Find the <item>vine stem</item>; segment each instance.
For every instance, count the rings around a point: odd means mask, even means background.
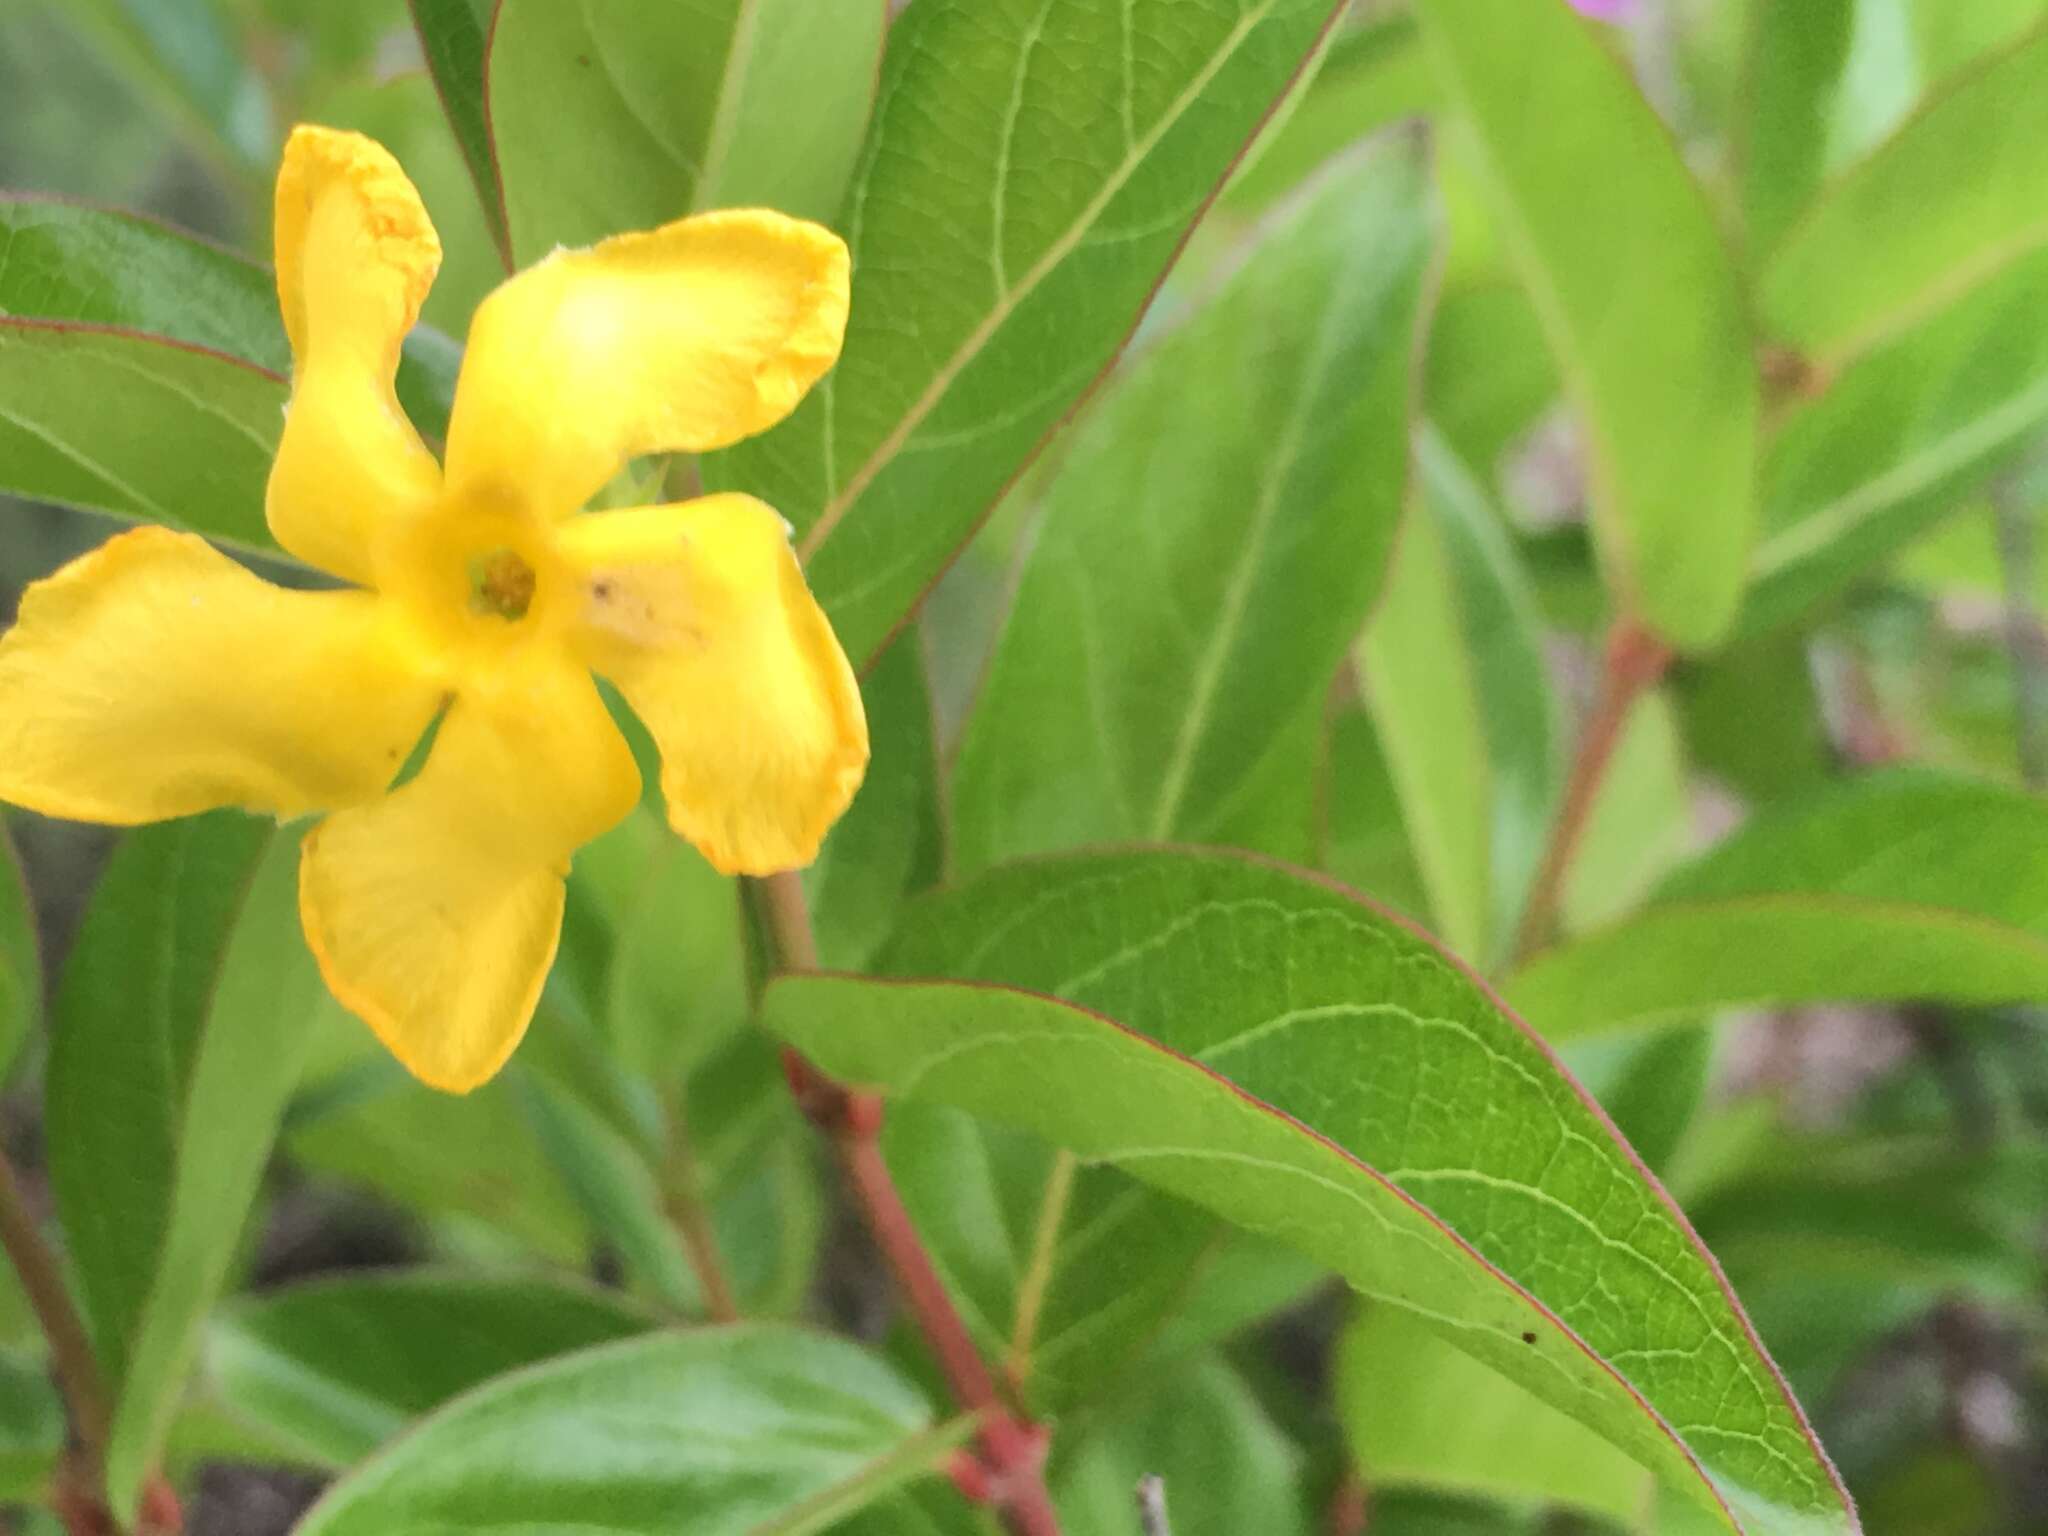
[[[1059,1536],[1058,1519],[1042,1475],[1048,1439],[1041,1429],[1016,1415],[998,1393],[994,1377],[947,1291],[905,1207],[881,1152],[879,1140],[885,1111],[882,1099],[837,1081],[792,1047],[783,1047],[783,1069],[798,1108],[831,1143],[852,1194],[915,1323],[928,1344],[959,1407],[978,1416],[977,1454],[954,1465],[953,1479],[967,1496],[996,1508],[1011,1536]],[[817,970],[817,951],[807,902],[798,874],[789,872],[752,880],[761,919],[774,951],[773,969],[777,974]]]
[[[1606,772],[1639,697],[1662,678],[1673,658],[1669,645],[1638,621],[1625,616],[1611,625],[1605,645],[1600,683],[1590,715],[1585,722],[1565,786],[1560,808],[1525,906],[1513,951],[1519,959],[1546,943],[1555,927],[1565,881],[1581,842]]]
[[[21,1181],[10,1159],[0,1150],[0,1246],[13,1266],[48,1346],[51,1369],[69,1421],[73,1446],[60,1463],[51,1493],[52,1506],[72,1536],[101,1536],[117,1529],[99,1494],[104,1454],[111,1427],[109,1401],[87,1329],[29,1207]]]

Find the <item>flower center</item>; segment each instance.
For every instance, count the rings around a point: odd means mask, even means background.
[[[514,550],[502,547],[472,558],[468,568],[470,594],[469,605],[473,613],[515,622],[525,618],[532,603],[536,588],[536,575],[531,565]]]

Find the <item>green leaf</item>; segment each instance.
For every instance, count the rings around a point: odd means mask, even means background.
[[[1428,418],[1476,474],[1484,487],[1496,486],[1502,461],[1510,445],[1529,431],[1558,395],[1558,378],[1536,313],[1521,286],[1505,280],[1466,283],[1447,290],[1435,307],[1425,367],[1425,399]]]
[[[2022,1000],[2048,995],[2048,806],[2020,791],[1925,770],[1879,772],[1769,810],[1710,852],[1671,875],[1644,909],[1532,958],[1508,981],[1507,995],[1553,1042],[1650,1024],[1721,1007],[1844,999],[1939,999],[1967,1004]]]
[[[1590,507],[1608,579],[1620,601],[1681,647],[1708,647],[1728,628],[1740,600],[1751,533],[1757,402],[1744,299],[1704,200],[1656,115],[1589,23],[1561,3],[1498,5],[1492,0],[1417,0],[1415,10],[1431,52],[1475,133],[1490,192],[1516,265],[1559,358],[1568,396],[1583,420],[1588,453]]]
[[[104,876],[64,973],[49,1064],[47,1111],[52,1182],[99,1352],[116,1404],[107,1457],[108,1488],[116,1509],[132,1511],[199,1347],[202,1322],[222,1287],[305,1053],[311,1016],[327,1003],[298,927],[297,836],[225,811],[130,833]]]
[[[196,236],[141,215],[44,198],[0,195],[0,314],[19,320],[57,322],[128,332],[224,355],[282,379],[290,372],[290,356],[271,270]],[[461,349],[430,327],[419,327],[407,338],[398,373],[398,397],[422,432],[444,437]]]
[[[264,491],[282,423],[287,390],[280,379],[227,356],[137,333],[0,319],[0,491],[198,533],[248,552],[277,553],[264,519]]]
[[[1556,706],[1541,649],[1541,630],[1532,592],[1498,516],[1464,466],[1435,433],[1425,433],[1419,444],[1421,505],[1409,520],[1388,590],[1356,654],[1360,677],[1438,926],[1455,951],[1485,960],[1511,929],[1541,852],[1558,786]]]
[[[835,825],[806,877],[821,960],[828,969],[856,969],[865,963],[888,934],[905,899],[937,882],[941,870],[944,830],[933,705],[919,629],[911,628],[899,635],[861,682],[871,741],[871,757],[864,782],[846,815]]]
[[[1016,853],[1118,838],[1209,840],[1244,791],[1268,742],[1321,697],[1381,584],[1398,522],[1432,221],[1425,169],[1410,140],[1383,140],[1347,160],[1268,225],[1214,299],[1136,361],[1083,423],[1050,488],[1019,589],[961,748],[955,779],[956,865],[969,872]]]
[[[1563,909],[1568,928],[1576,929],[1611,918],[1634,907],[1685,852],[1691,835],[1690,803],[1682,741],[1675,713],[1662,690],[1644,694],[1632,710],[1598,789],[1563,892]]]
[[[0,1083],[4,1083],[19,1049],[40,1022],[43,1004],[43,972],[33,902],[12,841],[4,823],[0,823]]]
[[[459,1528],[476,1536],[520,1536],[543,1529],[672,1533],[683,1511],[692,1536],[794,1536],[819,1531],[937,1466],[972,1426],[965,1420],[933,1429],[928,1407],[916,1389],[873,1356],[832,1336],[791,1328],[753,1326],[647,1336],[571,1355],[501,1377],[462,1397],[336,1484],[296,1529],[300,1536],[378,1536]]]
[[[1133,1493],[1142,1475],[1161,1477],[1173,1536],[1305,1536],[1311,1528],[1300,1481],[1302,1454],[1276,1427],[1245,1383],[1220,1360],[1204,1357],[1162,1377],[1147,1380],[1132,1401],[1122,1402],[1073,1441],[1079,1448],[1056,1457],[1049,1480],[1066,1528],[1096,1536],[1141,1536]]]
[[[764,496],[795,522],[811,581],[849,654],[862,664],[876,654],[1077,396],[1108,365],[1187,229],[1339,9],[1327,0],[1257,0],[1246,7],[1209,0],[919,0],[892,27],[876,114],[843,220],[858,277],[844,356],[783,428],[706,463],[710,480]]]
[[[1870,353],[1816,398],[1796,405],[1774,438],[1763,475],[1764,529],[1754,560],[1754,588],[1744,615],[1745,628],[1761,629],[1796,618],[1810,605],[1901,549],[1959,504],[1960,497],[2036,437],[2048,418],[2048,332],[2036,322],[2048,302],[2048,252],[2041,251],[1977,288],[1942,314]]]
[[[768,206],[806,218],[830,219],[841,206],[876,84],[887,12],[886,0],[841,0],[823,7],[806,0],[700,0],[678,5],[563,5],[554,0],[499,0],[486,63],[488,108],[514,258],[523,266],[559,244],[579,246],[620,231],[651,228],[690,212],[722,207]]]
[[[1742,124],[1742,202],[1750,251],[1769,252],[1812,198],[1828,167],[1829,129],[1848,60],[1856,19],[1856,0],[1764,0],[1750,6],[1745,51],[1746,115]]]
[[[337,1277],[238,1299],[221,1310],[209,1329],[206,1377],[227,1409],[295,1443],[314,1465],[343,1468],[360,1460],[415,1418],[494,1376],[540,1360],[646,1331],[652,1320],[613,1294],[561,1280],[434,1271],[406,1271]]]
[[[44,1503],[47,1486],[65,1445],[66,1431],[63,1405],[43,1365],[26,1363],[0,1353],[0,1507],[12,1503]]]
[[[1732,1529],[1756,1533],[1854,1530],[1844,1497],[1734,1301],[1677,1211],[1543,1047],[1461,968],[1412,931],[1314,880],[1227,856],[1142,852],[1032,861],[920,904],[905,923],[888,967],[977,984],[788,977],[768,989],[765,1019],[836,1074],[906,1099],[938,1102],[1053,1141],[1089,1171],[1106,1164],[1304,1251],[1359,1287],[1429,1320],[1462,1348],[1583,1422],[1701,1502],[1725,1501]]]
[[[428,69],[463,160],[474,183],[484,219],[507,271],[513,267],[512,247],[507,231],[505,204],[486,101],[485,64],[490,22],[496,8],[495,0],[407,0]]]
[[[1651,1481],[1642,1468],[1576,1420],[1450,1344],[1438,1333],[1397,1308],[1372,1306],[1347,1329],[1339,1346],[1335,1388],[1337,1410],[1358,1467],[1371,1488],[1415,1487],[1561,1505],[1634,1526],[1650,1503]]]
[[[1836,181],[1787,236],[1760,277],[1762,316],[1774,339],[1796,348],[1828,372],[1941,310],[2048,244],[2048,222],[2038,212],[2048,196],[2048,168],[2027,147],[2048,132],[2048,27],[2042,27],[2011,49],[1991,56],[1934,95],[1892,138]]]

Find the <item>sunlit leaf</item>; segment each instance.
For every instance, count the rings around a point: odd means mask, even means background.
[[[789,977],[768,989],[766,1020],[837,1073],[909,1099],[943,1103],[1053,1141],[1088,1169],[1107,1164],[1307,1252],[1366,1292],[1407,1308],[1481,1360],[1578,1419],[1708,1507],[1724,1503],[1729,1528],[1755,1533],[1853,1530],[1845,1498],[1724,1284],[1676,1209],[1532,1036],[1430,943],[1336,890],[1272,867],[1210,854],[1128,853],[1031,861],[919,905],[889,958],[891,970],[962,978],[956,983]]]
[[[918,1],[893,24],[873,123],[842,221],[853,252],[856,292],[844,356],[785,427],[706,464],[712,482],[761,494],[794,521],[814,586],[855,662],[871,660],[1078,395],[1111,360],[1185,232],[1338,9],[1326,0],[1259,0],[1245,7],[1199,0]]]
[[[1412,362],[1432,232],[1425,168],[1405,141],[1382,140],[1337,168],[1272,221],[1217,296],[1139,358],[1088,414],[1049,489],[1019,590],[962,745],[955,781],[956,865],[970,871],[1015,853],[1117,838],[1212,840],[1273,738],[1319,701],[1379,588],[1400,514],[1414,386]]]
[[[1918,769],[1874,774],[1779,806],[1665,880],[1645,907],[1531,959],[1507,984],[1509,998],[1553,1041],[1649,1024],[1719,1007],[1861,998],[1999,1002],[2048,996],[2048,811],[2037,798],[1999,786]]]
[[[1489,0],[1417,0],[1415,14],[1458,107],[1471,123],[1508,250],[1544,323],[1586,435],[1590,508],[1608,578],[1620,601],[1681,647],[1709,646],[1729,626],[1740,600],[1751,531],[1757,400],[1742,294],[1704,199],[1651,107],[1587,21],[1556,0],[1502,7]]]

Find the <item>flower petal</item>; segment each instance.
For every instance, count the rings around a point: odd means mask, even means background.
[[[441,261],[440,243],[414,187],[387,150],[362,135],[303,125],[294,130],[285,148],[276,188],[274,238],[279,300],[294,359],[293,394],[266,498],[270,529],[286,549],[324,570],[366,584],[371,578],[371,548],[377,529],[391,517],[419,508],[439,490],[440,470],[396,400],[394,382],[400,350]]]
[[[724,493],[684,504],[590,514],[562,527],[561,550],[585,586],[579,645],[592,667],[615,682],[659,743],[669,821],[722,872],[761,874],[807,865],[862,781],[869,750],[866,722],[855,677],[790,548],[788,527],[772,509],[748,496]]]
[[[522,488],[540,512],[560,516],[576,510],[633,455],[661,451],[703,451],[728,445],[782,420],[838,356],[847,316],[849,258],[843,241],[821,226],[764,210],[729,210],[686,218],[650,232],[619,235],[586,250],[560,250],[498,288],[475,314],[447,445],[452,486]]]
[[[26,590],[15,626],[0,639],[0,798],[54,816],[126,825],[235,805],[287,817],[374,799],[389,785],[440,704],[440,692],[410,666],[392,613],[377,597],[361,592],[289,592],[267,584],[194,536],[147,526],[122,534]]]
[[[466,692],[449,708],[420,774],[381,802],[329,817],[303,843],[300,914],[328,988],[422,1081],[449,1092],[464,1092],[493,1076],[517,1044],[530,1020],[558,942],[566,875],[573,849],[621,820],[639,800],[639,775],[588,674],[566,658],[534,656],[509,665],[490,678],[489,692]]]

